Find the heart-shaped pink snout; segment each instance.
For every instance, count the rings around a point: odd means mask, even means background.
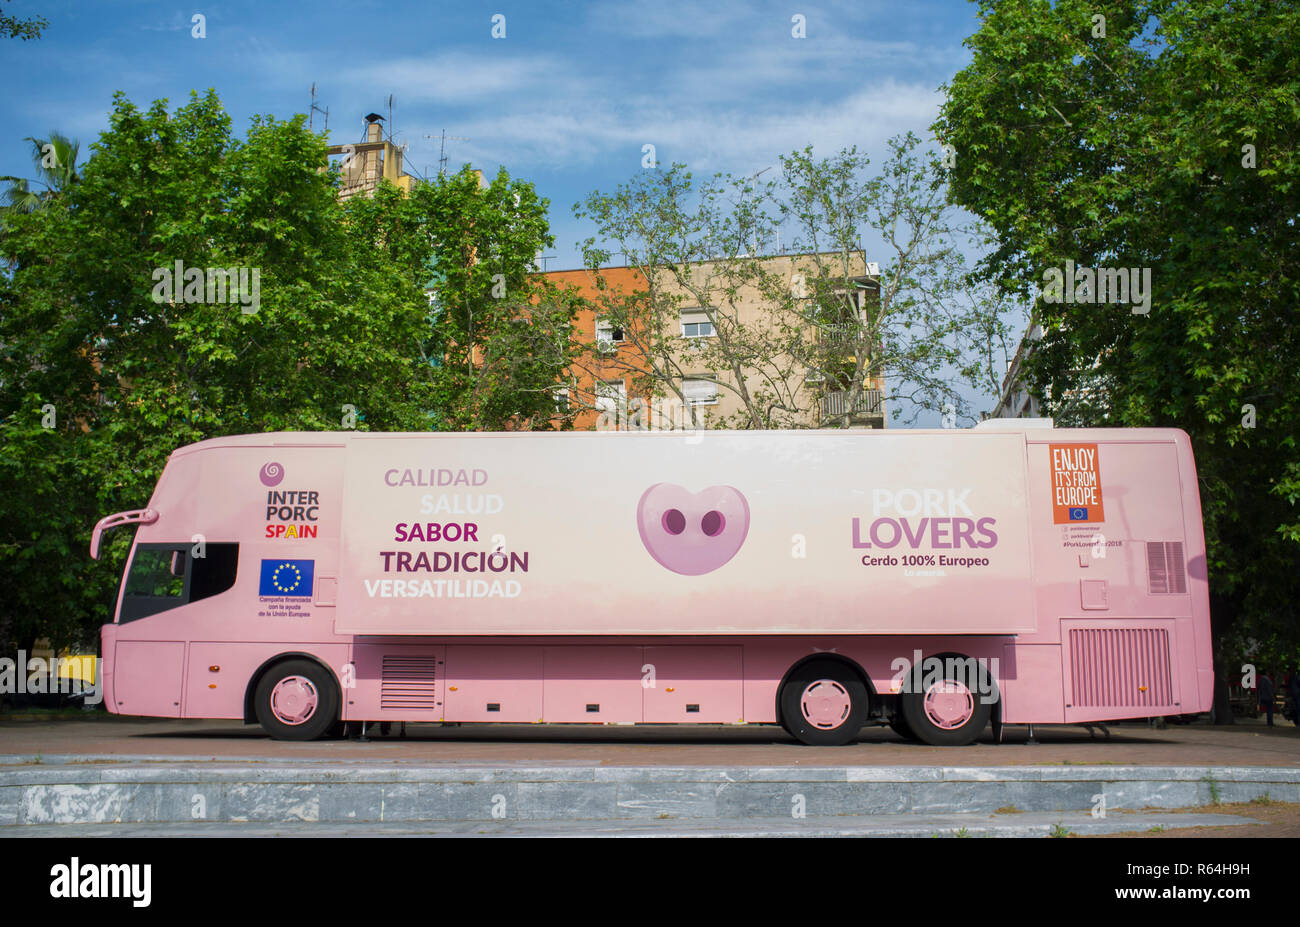
[[[713,486],[693,494],[677,484],[658,483],[646,490],[639,501],[637,514],[640,536],[649,554],[665,568],[682,575],[701,575],[717,569],[732,559],[742,546],[749,528],[750,512],[746,499],[737,489],[727,486]]]

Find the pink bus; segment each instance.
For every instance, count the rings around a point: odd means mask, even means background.
[[[566,433],[269,433],[207,440],[174,451],[146,508],[105,517],[94,528],[90,554],[97,559],[104,530],[138,526],[112,619],[102,630],[104,703],[116,714],[258,721],[272,737],[303,740],[338,732],[344,722],[683,724],[779,724],[806,745],[847,744],[868,724],[888,724],[904,737],[938,745],[968,744],[990,726],[998,741],[1004,724],[1064,724],[1203,712],[1211,704],[1212,668],[1205,552],[1194,460],[1186,433],[1162,429],[1063,430],[1000,419],[970,430]]]

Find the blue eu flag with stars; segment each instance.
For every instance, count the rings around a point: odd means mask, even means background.
[[[309,597],[312,593],[314,569],[314,560],[262,559],[261,564],[259,596],[280,596]]]

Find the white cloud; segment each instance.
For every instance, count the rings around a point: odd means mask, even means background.
[[[477,163],[503,163],[514,169],[578,167],[625,157],[628,175],[639,168],[642,144],[654,143],[660,162],[684,161],[696,170],[736,172],[775,163],[777,156],[811,143],[823,154],[852,145],[873,154],[883,151],[885,138],[911,129],[925,137],[942,98],[932,86],[884,80],[839,99],[804,102],[748,104],[730,108],[699,104],[670,105],[653,101],[615,106],[568,100],[563,108],[520,107],[503,112],[482,112],[456,119],[456,133],[469,136],[473,142],[457,144],[455,161],[472,159]],[[437,134],[437,127],[413,130],[407,122],[406,132]]]

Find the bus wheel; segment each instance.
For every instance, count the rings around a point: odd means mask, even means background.
[[[815,660],[802,665],[793,672],[781,690],[782,723],[796,739],[807,745],[832,746],[847,744],[858,735],[866,721],[869,708],[869,696],[865,684],[853,670],[838,661]]]
[[[329,732],[339,717],[339,695],[333,679],[327,671],[312,661],[297,659],[283,662],[268,669],[258,684],[255,695],[256,714],[261,725],[273,739],[301,741],[311,740]]]
[[[972,743],[989,723],[992,706],[990,699],[969,688],[953,664],[966,660],[960,657],[957,661],[944,660],[945,669],[941,677],[923,680],[921,692],[904,692],[900,697],[902,718],[917,739],[934,746],[958,746]],[[982,678],[977,687],[987,690]]]

